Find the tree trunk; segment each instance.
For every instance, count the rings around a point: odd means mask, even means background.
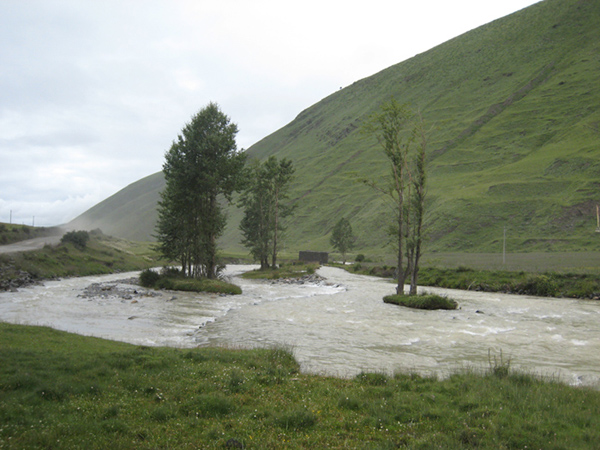
[[[402,206],[402,202],[403,201],[399,200],[398,217],[398,250],[397,259],[398,281],[396,289],[397,295],[404,295],[404,285],[405,275],[403,267],[403,221]]]
[[[415,259],[413,269],[411,275],[410,291],[410,295],[417,295],[417,289],[418,274],[420,255],[420,249],[417,249],[415,253]]]
[[[275,198],[274,225],[273,242],[272,265],[274,269],[276,268],[277,260],[278,233],[278,190],[276,187],[275,192]]]

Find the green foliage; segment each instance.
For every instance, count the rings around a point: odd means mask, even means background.
[[[219,279],[197,278],[186,277],[183,273],[176,269],[168,268],[159,273],[150,269],[142,271],[139,276],[140,284],[145,287],[158,289],[213,293],[232,295],[238,295],[242,293],[241,289],[237,286]]]
[[[217,259],[217,238],[222,234],[226,224],[225,214],[219,200],[219,195],[230,201],[231,196],[240,186],[242,171],[245,160],[245,153],[237,152],[235,139],[238,129],[215,103],[211,103],[196,114],[184,128],[165,156],[163,170],[166,185],[161,194],[158,211],[158,222],[156,228],[159,249],[166,259],[180,262],[183,272],[195,277],[216,278],[219,265]]]
[[[343,264],[346,262],[346,253],[354,248],[354,245],[356,238],[353,233],[350,222],[346,218],[342,217],[336,224],[333,229],[331,234],[330,243],[333,247],[335,249],[342,254]]]
[[[61,239],[61,243],[65,244],[70,243],[72,244],[80,250],[85,249],[90,238],[89,232],[85,231],[71,231],[64,234]]]
[[[418,309],[431,310],[454,310],[458,308],[458,303],[454,300],[450,299],[446,297],[433,294],[422,294],[418,295],[392,295],[384,297],[383,301],[386,303]]]
[[[400,104],[393,98],[382,104],[379,110],[371,114],[362,127],[362,132],[370,137],[375,137],[386,157],[389,167],[389,173],[383,179],[363,178],[358,179],[384,196],[393,207],[390,231],[397,254],[397,295],[403,295],[403,288],[406,278],[410,276],[410,295],[416,295],[419,266],[422,250],[426,179],[425,165],[427,137],[421,114],[414,114],[408,106]]]
[[[420,281],[424,286],[434,286],[455,289],[475,290],[490,292],[499,292],[548,297],[561,297],[594,298],[600,296],[600,277],[597,273],[581,274],[556,272],[534,275],[521,271],[517,272],[507,271],[491,271],[468,269],[464,267],[456,269],[446,269],[427,267],[422,270]]]
[[[548,297],[553,297],[557,295],[558,288],[555,282],[549,277],[545,275],[540,275],[533,278],[527,280],[521,289],[525,294]]]
[[[147,287],[154,287],[161,277],[159,273],[151,269],[145,269],[140,273],[139,278],[140,285]]]
[[[255,261],[260,261],[261,269],[268,269],[270,256],[272,259],[271,266],[276,267],[277,263],[277,256],[280,244],[279,238],[284,229],[283,220],[292,214],[293,208],[285,202],[289,185],[295,170],[291,161],[284,158],[278,162],[276,158],[272,156],[262,163],[255,161],[246,172],[246,185],[239,202],[244,209],[244,214],[239,226],[243,237],[242,244],[249,249]]]
[[[387,374],[364,372],[350,380],[299,373],[299,366],[289,351],[281,348],[244,350],[205,347],[192,349],[150,348],[65,333],[50,328],[0,324],[0,448],[229,448],[234,441],[248,449],[279,448],[446,448],[593,448],[600,439],[600,392],[594,389],[572,387],[553,381],[546,381],[512,369],[507,358],[489,356],[489,370],[457,372],[442,380],[410,373]]]

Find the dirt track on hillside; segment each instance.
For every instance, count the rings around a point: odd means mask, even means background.
[[[20,252],[35,250],[43,248],[45,244],[51,245],[55,245],[59,243],[62,236],[60,234],[55,236],[49,236],[37,238],[32,239],[18,242],[12,244],[4,245],[0,245],[0,254]]]

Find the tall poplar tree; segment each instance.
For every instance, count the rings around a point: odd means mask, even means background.
[[[390,172],[384,182],[366,179],[361,180],[366,184],[391,199],[394,210],[394,224],[391,228],[397,245],[397,272],[398,280],[396,290],[398,295],[404,295],[404,284],[409,275],[411,280],[410,295],[416,294],[419,263],[422,251],[422,241],[426,183],[425,158],[427,139],[423,121],[420,115],[415,116],[408,106],[399,103],[393,98],[381,105],[379,110],[371,115],[363,125],[362,132],[369,136],[375,137],[387,158]]]
[[[163,168],[166,185],[159,201],[157,230],[158,247],[164,256],[181,263],[184,274],[195,277],[215,278],[218,272],[217,251],[217,240],[224,230],[226,218],[220,202],[221,196],[230,202],[232,193],[239,189],[246,155],[237,151],[235,137],[238,131],[237,125],[231,122],[229,117],[222,112],[217,104],[211,102],[192,117],[191,121],[185,125],[177,139],[166,153]]]

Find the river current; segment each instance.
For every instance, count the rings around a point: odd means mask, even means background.
[[[491,359],[510,361],[511,366],[543,376],[553,377],[569,384],[599,386],[600,379],[600,302],[594,301],[544,298],[430,288],[422,289],[451,297],[459,301],[460,309],[453,311],[420,311],[384,304],[381,297],[394,292],[394,285],[387,280],[351,274],[340,269],[324,267],[317,271],[327,282],[298,285],[240,279],[238,275],[254,266],[229,266],[225,273],[244,290],[241,296],[226,296],[169,292],[156,296],[82,296],[86,287],[95,282],[134,290],[132,285],[120,285],[119,281],[136,273],[66,279],[10,292],[0,293],[0,320],[11,323],[43,325],[62,330],[137,344],[182,347],[216,345],[240,348],[263,346],[287,346],[293,351],[304,371],[342,377],[352,376],[362,371],[406,371],[443,376],[465,368],[485,371]]]

